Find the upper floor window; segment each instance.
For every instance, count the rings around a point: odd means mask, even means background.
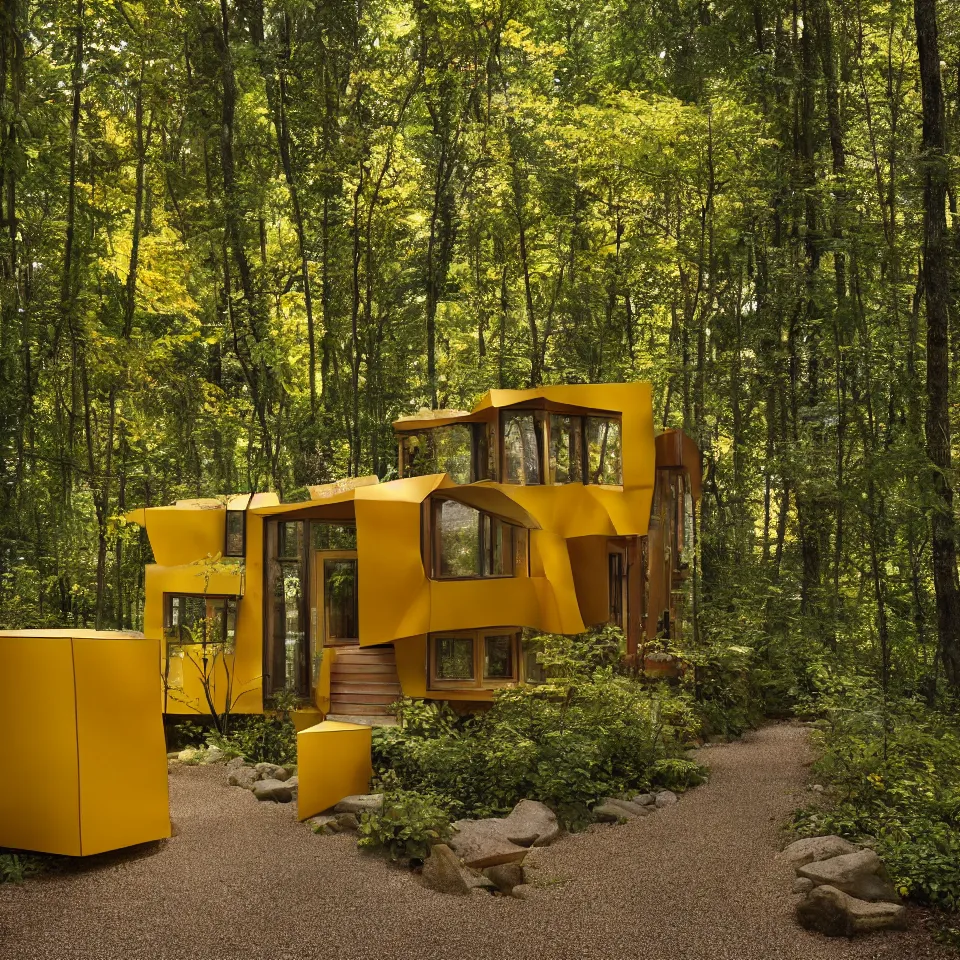
[[[471,483],[471,468],[473,452],[473,432],[469,424],[453,424],[433,428],[416,433],[402,436],[400,441],[402,458],[403,476],[408,477],[447,473],[455,483]]]
[[[583,482],[583,418],[575,416],[550,414],[549,441],[549,483],[554,484],[579,483]]]
[[[503,482],[526,485],[542,484],[542,449],[543,422],[534,411],[502,412],[501,420],[503,444]]]
[[[510,577],[527,568],[527,532],[524,528],[455,500],[435,498],[431,501],[432,509],[432,577],[440,578]]]
[[[168,642],[181,645],[215,643],[232,649],[235,639],[237,604],[237,598],[230,596],[212,596],[204,594],[164,594],[164,634]]]
[[[622,484],[621,441],[621,425],[618,419],[603,417],[585,417],[586,443],[588,460],[587,483],[617,485]]]
[[[229,557],[243,557],[245,553],[246,513],[244,509],[228,509],[226,511],[225,536],[225,544],[223,555]]]

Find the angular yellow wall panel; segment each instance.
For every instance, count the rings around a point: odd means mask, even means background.
[[[158,643],[134,634],[63,630],[0,632],[0,756],[31,788],[0,793],[0,845],[51,853],[86,855],[170,836],[166,761],[162,719],[157,695]]]
[[[326,721],[298,733],[298,817],[303,820],[327,810],[346,796],[367,793],[372,772],[371,748],[372,728],[356,724]]]
[[[4,770],[15,774],[16,788],[12,782],[0,794],[0,846],[45,852],[80,855],[79,784],[72,650],[71,637],[37,637],[24,631],[22,635],[0,633],[0,756]]]
[[[75,638],[73,642],[80,769],[80,820],[83,855],[87,855],[170,836],[166,750],[162,720],[156,700],[156,672],[159,655],[158,642],[148,640]]]

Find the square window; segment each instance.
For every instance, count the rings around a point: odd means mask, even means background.
[[[512,635],[489,635],[484,638],[484,680],[509,680],[514,678],[515,674],[513,661],[514,639]]]
[[[435,678],[439,681],[468,681],[474,679],[474,641],[472,637],[436,637],[435,642]]]

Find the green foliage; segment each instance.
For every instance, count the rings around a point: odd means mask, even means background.
[[[433,795],[401,790],[393,790],[385,795],[381,811],[361,813],[358,846],[365,848],[383,847],[388,850],[392,859],[425,859],[429,854],[431,846],[448,841],[453,832],[449,815],[443,802]]]
[[[674,791],[683,791],[701,784],[706,781],[704,768],[693,760],[675,757],[668,757],[656,761],[650,766],[649,774],[652,784]]]
[[[282,765],[296,764],[297,760],[297,740],[295,727],[288,717],[266,714],[260,715],[234,716],[230,731],[227,735],[211,734],[207,739],[208,744],[217,746],[228,756],[241,756],[251,762],[266,762]]]
[[[499,690],[490,709],[476,717],[457,719],[447,707],[406,702],[400,707],[401,726],[374,730],[374,763],[378,777],[396,781],[403,789],[444,797],[452,817],[503,815],[524,797],[539,799],[553,807],[564,822],[575,826],[589,820],[589,807],[607,795],[649,787],[656,762],[676,755],[694,736],[699,724],[690,697],[663,686],[649,687],[630,677],[615,674],[611,666],[598,666],[617,648],[605,630],[596,648],[588,637],[541,637],[543,665],[554,675],[546,683]],[[663,766],[661,775],[675,770],[678,788],[696,781],[685,760],[675,767]]]
[[[880,855],[904,896],[951,910],[960,909],[960,729],[955,716],[938,713],[911,699],[886,699],[874,683],[862,677],[852,676],[826,682],[814,739],[820,754],[814,770],[828,787],[827,803],[800,811],[797,817],[798,833],[812,835],[834,832],[858,841],[869,841]]]
[[[199,747],[208,742],[209,734],[207,727],[189,720],[185,720],[179,723],[166,727],[168,748],[179,750],[189,747]]]
[[[46,868],[50,858],[24,853],[0,852],[0,884],[5,883],[19,884],[31,877],[41,874]]]

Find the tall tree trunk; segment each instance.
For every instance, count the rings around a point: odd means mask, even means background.
[[[948,240],[945,215],[948,177],[943,93],[941,79],[936,0],[913,0],[922,93],[924,205],[923,273],[927,326],[927,386],[926,449],[932,468],[932,477],[936,506],[932,518],[932,570],[936,596],[940,650],[948,684],[955,690],[960,690],[960,585],[958,581],[951,467],[951,431],[949,411],[949,312],[950,280],[948,268]]]

